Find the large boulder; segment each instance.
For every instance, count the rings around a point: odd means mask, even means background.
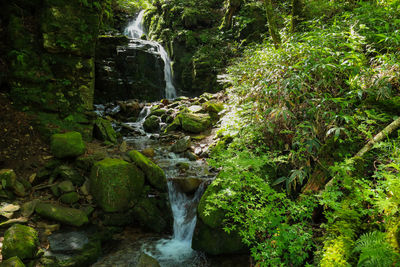
[[[132,160],[145,174],[146,179],[151,185],[157,189],[162,191],[166,191],[167,187],[167,183],[165,174],[163,170],[149,159],[138,151],[134,150],[133,150],[129,152],[128,151],[128,155]]]
[[[207,114],[195,113],[197,114],[187,113],[181,113],[180,118],[182,129],[188,132],[195,133],[199,133],[204,131],[208,129],[211,125],[211,117]]]
[[[159,130],[160,126],[160,119],[156,115],[152,115],[148,117],[147,117],[144,122],[143,125],[144,130],[147,132],[155,132]]]
[[[228,234],[228,233],[223,230],[223,226],[225,215],[225,211],[219,208],[206,211],[206,207],[208,203],[209,198],[221,190],[219,186],[212,183],[206,190],[201,199],[198,206],[198,218],[195,229],[192,242],[192,247],[193,249],[202,251],[212,255],[229,254],[246,252],[246,246],[242,243],[241,238],[237,232],[233,231]]]
[[[55,157],[60,158],[68,158],[77,157],[85,153],[85,145],[79,132],[68,132],[61,134],[55,134],[51,137],[51,141],[50,145],[51,151]]]
[[[45,218],[60,222],[64,224],[79,227],[89,222],[87,215],[84,211],[78,209],[68,208],[56,205],[45,203],[39,202],[41,203],[37,203],[35,209],[36,213]]]
[[[5,232],[4,237],[2,252],[3,259],[5,260],[16,256],[22,260],[27,259],[31,259],[35,257],[38,250],[39,242],[38,234],[35,229],[30,227],[18,224],[14,224]]]
[[[160,267],[160,265],[156,259],[143,252],[140,256],[138,262],[136,266],[139,267]]]
[[[134,218],[140,225],[142,227],[153,232],[160,233],[164,232],[170,228],[172,220],[171,210],[168,204],[167,205],[168,199],[143,198],[134,206],[133,210]]]
[[[106,212],[117,212],[126,210],[130,205],[131,201],[135,200],[141,194],[144,183],[144,174],[134,165],[123,160],[107,158],[94,164],[91,171],[90,180],[90,191],[99,206]]]

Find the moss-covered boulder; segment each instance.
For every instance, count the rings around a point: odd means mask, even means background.
[[[210,113],[217,113],[217,114],[223,110],[224,108],[224,104],[220,102],[210,101],[208,101],[202,105],[205,110]]]
[[[84,183],[85,179],[83,175],[82,175],[74,168],[67,165],[62,165],[57,168],[56,172],[62,179],[71,181],[74,185],[79,186],[80,186]]]
[[[211,117],[207,114],[198,114],[186,113],[182,113],[181,116],[181,120],[180,118],[182,129],[188,132],[195,133],[199,133],[204,131],[208,129],[211,125]]]
[[[5,260],[16,256],[22,260],[26,259],[30,259],[35,257],[38,250],[39,242],[38,234],[35,229],[30,227],[18,224],[14,224],[5,232],[4,237],[2,252],[3,259]]]
[[[16,182],[16,175],[13,169],[3,169],[1,170],[0,171],[0,180],[2,187],[6,188],[7,189],[12,189],[14,186]]]
[[[144,183],[144,173],[134,165],[123,160],[107,158],[103,160],[95,163],[91,171],[90,180],[90,191],[99,206],[106,212],[117,212],[126,210],[130,206],[131,202],[139,196],[142,190]]]
[[[24,263],[17,257],[15,256],[16,257],[12,257],[0,263],[0,267],[25,267]]]
[[[161,233],[167,230],[171,225],[171,215],[170,208],[166,206],[166,203],[159,203],[159,202],[164,200],[159,200],[154,198],[143,198],[134,206],[133,211],[135,221],[139,223],[140,226],[152,232]],[[169,200],[164,199],[165,202]]]
[[[50,145],[51,151],[55,157],[60,158],[68,158],[77,157],[81,155],[85,152],[85,145],[79,132],[69,132],[61,134],[55,134],[51,137],[51,141]]]
[[[172,122],[172,123],[169,124],[165,130],[165,133],[167,133],[181,129],[182,125],[181,122],[181,118],[179,114]]]
[[[107,141],[113,143],[117,143],[117,134],[113,128],[111,122],[102,118],[97,118],[95,121],[93,132],[93,136],[98,139],[102,141]]]
[[[128,152],[128,155],[137,166],[144,172],[146,179],[151,185],[157,189],[162,191],[166,191],[167,187],[167,184],[166,177],[164,172],[159,166],[154,163],[148,158],[138,151],[134,150]]]
[[[36,213],[45,218],[59,222],[68,225],[79,227],[89,222],[88,218],[85,212],[81,210],[77,209],[62,207],[62,206],[45,203],[40,202],[36,205],[35,209]]]
[[[229,254],[246,253],[247,249],[243,243],[238,233],[232,232],[229,234],[221,228],[214,229],[210,227],[205,224],[200,220],[198,220],[195,229],[192,241],[192,248],[195,250],[202,251],[208,254],[213,255]]]
[[[213,183],[211,183],[207,188],[200,200],[198,207],[198,215],[201,220],[208,226],[212,228],[217,228],[222,226],[225,215],[225,212],[221,209],[214,209],[207,212],[206,211],[207,204],[211,204],[207,202],[209,198],[219,192],[220,189],[221,188]]]
[[[160,118],[154,115],[150,115],[152,116],[147,117],[144,122],[143,125],[144,130],[147,132],[155,132],[159,130],[160,126]]]
[[[78,202],[80,197],[79,198],[79,194],[75,192],[70,192],[62,195],[59,200],[64,203],[67,204],[72,204]]]

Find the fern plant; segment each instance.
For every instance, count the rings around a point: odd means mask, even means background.
[[[390,245],[386,240],[386,234],[378,231],[362,234],[359,239],[356,241],[356,245],[354,249],[354,253],[360,253],[360,254],[357,266],[364,267],[381,267],[393,266],[395,259],[396,255],[393,249]]]

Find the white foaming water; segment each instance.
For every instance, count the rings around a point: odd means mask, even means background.
[[[142,41],[146,43],[151,44],[157,48],[157,52],[161,57],[164,63],[164,78],[166,83],[165,92],[165,97],[168,99],[173,99],[177,97],[176,90],[173,84],[173,79],[171,65],[171,61],[166,51],[162,45],[156,42],[152,41]],[[145,11],[141,10],[136,19],[131,22],[125,30],[124,33],[130,38],[135,39],[139,39],[146,34],[145,30],[142,23]]]
[[[144,251],[156,258],[163,267],[173,267],[178,265],[176,264],[185,264],[185,266],[191,266],[196,261],[197,253],[196,251],[192,250],[191,245],[193,234],[197,219],[196,214],[196,207],[204,191],[204,186],[202,183],[193,196],[189,197],[185,194],[178,191],[175,187],[172,181],[168,181],[168,189],[170,201],[174,219],[173,231],[174,231],[173,235],[171,239],[162,239],[157,242],[154,247],[148,246],[143,247]]]

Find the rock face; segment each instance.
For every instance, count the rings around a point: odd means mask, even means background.
[[[149,183],[151,185],[157,189],[162,191],[165,192],[167,188],[166,176],[163,170],[149,159],[138,151],[134,150],[133,150],[129,152],[128,151],[128,155],[132,160],[145,174],[146,179]]]
[[[90,3],[85,5],[78,1],[58,0],[45,0],[40,2],[34,1],[18,1],[18,7],[14,2],[4,3],[0,12],[1,19],[8,22],[8,27],[3,28],[8,42],[8,50],[4,53],[11,55],[6,58],[7,62],[7,78],[10,89],[10,94],[17,106],[45,112],[44,117],[52,116],[52,124],[63,130],[79,129],[89,135],[91,131],[91,125],[86,123],[82,124],[75,115],[79,114],[81,118],[87,119],[84,111],[92,109],[94,86],[94,59],[96,39],[97,39],[102,12],[107,11],[102,7],[111,4],[111,0],[100,1],[100,8]],[[49,122],[38,118],[43,127],[50,132],[55,129],[48,126]]]
[[[93,131],[94,137],[102,141],[107,141],[113,143],[117,143],[117,134],[113,128],[111,122],[102,118],[97,118],[95,122]]]
[[[54,134],[51,138],[50,148],[54,156],[58,158],[70,158],[77,157],[81,155],[85,152],[85,145],[79,132],[69,132],[62,134]]]
[[[126,210],[132,201],[139,197],[143,187],[144,181],[144,174],[134,165],[119,159],[107,158],[103,160],[95,163],[91,171],[90,180],[90,191],[99,206],[106,212],[117,212]]]
[[[139,42],[127,39],[126,37],[120,36],[115,37],[109,36],[100,36],[96,50],[96,83],[95,94],[96,102],[103,103],[110,102],[115,100],[138,99],[151,101],[158,100],[164,97],[165,92],[164,67],[164,63],[160,56],[155,52],[158,48],[151,42]]]
[[[56,205],[44,203],[37,203],[35,210],[39,215],[45,218],[57,221],[62,223],[68,225],[79,227],[85,224],[89,221],[87,216],[85,212],[77,209],[67,208]]]
[[[214,255],[238,253],[246,253],[246,246],[242,243],[241,238],[236,232],[226,233],[223,229],[223,221],[226,213],[220,209],[213,210],[208,213],[205,212],[208,198],[220,190],[218,186],[211,184],[204,193],[198,205],[198,218],[195,229],[192,242],[192,249],[203,251],[209,254]]]
[[[23,260],[28,259],[34,258],[38,249],[39,243],[38,233],[32,228],[24,225],[14,224],[5,232],[4,237],[2,252],[3,259],[8,259],[15,256]]]
[[[168,202],[167,198],[158,200],[154,198],[142,198],[133,209],[134,218],[139,224],[143,228],[157,233],[161,233],[165,231],[171,226],[172,220],[170,208],[167,204]]]

